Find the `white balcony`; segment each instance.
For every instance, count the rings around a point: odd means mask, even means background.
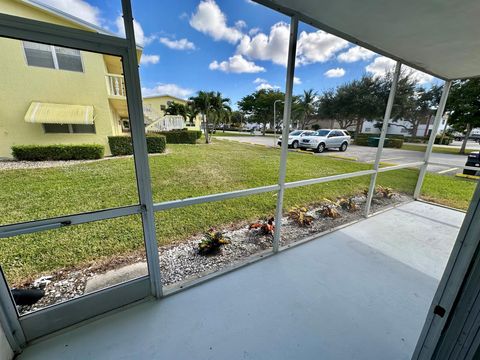
[[[114,74],[106,74],[106,78],[108,93],[109,96],[114,97],[118,97],[125,98],[126,96],[124,78],[122,75]]]

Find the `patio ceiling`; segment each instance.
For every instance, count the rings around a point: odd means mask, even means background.
[[[328,32],[417,69],[446,80],[450,80],[480,76],[480,27],[477,22],[480,17],[480,2],[476,0],[453,1],[449,0],[412,0],[394,1],[372,0],[339,0],[335,1],[317,0],[254,0],[257,2],[290,16],[297,14],[300,20]]]

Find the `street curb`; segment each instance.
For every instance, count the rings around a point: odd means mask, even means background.
[[[459,173],[460,174],[456,174],[455,177],[466,178],[466,179],[475,180],[480,180],[480,176],[470,175]]]

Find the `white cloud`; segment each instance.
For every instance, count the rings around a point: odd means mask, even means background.
[[[141,25],[135,19],[133,22],[136,41],[137,45],[143,46],[147,45],[152,42],[155,38],[155,36],[154,35],[150,36],[146,36]],[[119,36],[124,37],[125,37],[125,30],[123,18],[122,16],[118,16],[115,21],[117,28],[117,32]]]
[[[190,25],[195,29],[205,34],[212,36],[214,40],[218,41],[221,40],[225,40],[231,43],[235,43],[239,41],[242,36],[242,32],[236,28],[227,26],[227,19],[225,14],[221,10],[214,0],[202,0],[199,4],[195,12],[190,19]]]
[[[375,77],[383,77],[388,72],[393,70],[395,66],[396,62],[389,58],[383,56],[379,56],[372,62],[365,67],[365,70],[370,73]],[[434,78],[434,77],[428,74],[419,71],[412,68],[408,66],[402,65],[402,71],[406,71],[411,77],[413,79],[420,84],[430,83]]]
[[[280,89],[280,87],[275,85],[272,85],[268,83],[260,83],[256,88],[257,92],[259,90],[275,90]]]
[[[349,49],[345,52],[342,53],[338,55],[337,59],[342,62],[346,62],[348,63],[355,62],[361,60],[365,61],[370,59],[375,56],[375,53],[367,49],[363,48],[359,46],[354,46]]]
[[[264,60],[269,60],[276,64],[286,65],[288,49],[289,33],[289,25],[282,22],[280,22],[275,24],[271,27],[269,35],[263,33],[259,33],[252,37],[247,35],[243,36],[237,48],[237,53],[247,56],[253,59]]]
[[[250,29],[248,32],[249,35],[252,36],[253,36],[261,31],[262,30],[258,27],[257,27]]]
[[[303,84],[302,83],[302,82],[300,78],[298,77],[294,77],[294,79],[293,83],[297,85]]]
[[[320,62],[322,63],[331,59],[338,51],[343,49],[349,45],[347,41],[320,30],[314,32],[308,33],[304,31],[301,32],[298,41],[297,58],[297,64],[301,65]]]
[[[141,55],[140,64],[145,65],[152,64],[156,64],[159,62],[160,58],[160,56],[158,55],[151,55],[143,54]]]
[[[237,47],[237,54],[241,54],[252,59],[265,60],[269,60],[276,64],[282,65],[286,66],[287,59],[290,28],[289,24],[282,22],[278,22],[272,26],[268,35],[260,32],[253,36],[244,35]],[[335,36],[319,30],[314,32],[308,33],[304,31],[300,33],[297,46],[297,65],[304,65],[317,62],[325,62],[334,57],[335,53],[348,46],[348,42]]]
[[[83,0],[41,0],[42,3],[49,5],[55,8],[72,15],[92,24],[99,26],[101,25],[102,21],[99,8],[91,5],[87,2]]]
[[[265,79],[258,77],[252,82],[255,84],[267,83],[268,81]]]
[[[194,43],[185,38],[178,40],[172,40],[165,37],[161,37],[160,39],[159,37],[159,42],[171,49],[180,50],[193,50],[196,48],[195,47]]]
[[[241,29],[247,27],[247,25],[245,21],[243,20],[237,20],[239,21],[235,22],[235,27],[240,30]]]
[[[325,72],[324,75],[330,78],[332,78],[341,77],[345,75],[345,70],[342,68],[332,68]]]
[[[216,60],[212,62],[209,66],[210,70],[217,70],[222,71],[228,73],[253,73],[264,72],[265,68],[258,66],[253,62],[246,60],[243,56],[239,55],[234,55],[228,59],[228,61],[217,62]]]
[[[168,95],[174,96],[180,98],[186,98],[194,93],[194,90],[186,88],[183,88],[175,84],[168,83],[170,84],[159,84],[152,88],[142,88],[142,96]]]

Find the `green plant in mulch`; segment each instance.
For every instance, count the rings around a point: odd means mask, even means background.
[[[322,217],[334,219],[341,217],[341,215],[338,210],[338,203],[326,199],[326,203],[318,210],[318,212]]]
[[[341,208],[347,211],[352,212],[358,211],[360,208],[358,204],[352,199],[354,198],[349,198],[347,199],[343,198],[338,201]]]
[[[395,194],[395,193],[392,189],[388,187],[378,186],[376,192],[377,196],[384,198],[391,199]]]
[[[198,253],[201,255],[214,255],[218,253],[223,245],[231,243],[229,239],[223,235],[223,233],[219,231],[214,231],[216,230],[212,228],[205,233],[203,238],[198,245]]]
[[[288,218],[294,221],[297,225],[302,226],[302,227],[311,225],[314,219],[314,217],[309,215],[307,215],[308,209],[304,207],[293,207],[288,213]]]
[[[263,222],[259,222],[253,223],[249,225],[249,230],[253,230],[257,232],[258,235],[262,236],[266,236],[268,235],[273,236],[275,227],[274,222],[274,217],[272,217],[267,220]]]

